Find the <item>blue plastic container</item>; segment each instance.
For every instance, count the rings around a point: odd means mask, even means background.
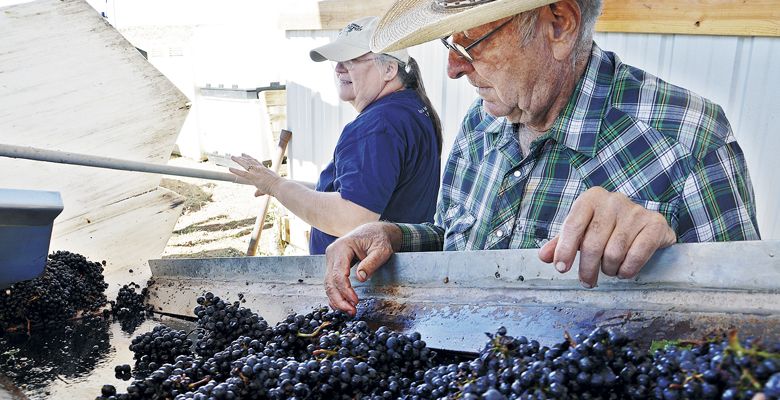
[[[44,270],[48,254],[54,219],[63,211],[63,204],[60,194],[56,192],[9,189],[0,188],[0,288],[6,287],[16,282],[31,279],[41,274]]]

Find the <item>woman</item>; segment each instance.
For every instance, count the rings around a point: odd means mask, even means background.
[[[321,174],[315,191],[295,182],[281,178],[256,160],[246,155],[232,159],[245,169],[229,169],[235,174],[252,182],[257,188],[256,196],[268,194],[275,197],[289,210],[312,226],[309,248],[311,254],[323,254],[330,243],[362,224],[380,220],[415,223],[432,222],[439,185],[440,157],[442,142],[441,123],[425,92],[417,63],[404,50],[379,54],[369,52],[369,41],[378,21],[377,17],[368,17],[353,22],[343,29],[335,41],[310,51],[310,57],[317,62],[328,60],[335,62],[335,78],[340,99],[351,104],[359,113],[355,120],[345,126],[339,138],[332,160]]]

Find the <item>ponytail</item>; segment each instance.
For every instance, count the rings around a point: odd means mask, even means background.
[[[427,95],[422,79],[421,73],[418,64],[414,58],[410,57],[408,62],[404,65],[399,63],[399,76],[406,89],[413,89],[418,95],[427,109],[428,114],[433,124],[436,136],[439,156],[441,156],[443,141],[441,121],[430,100]]]
[[[443,142],[441,120],[428,97],[423,83],[419,66],[415,59],[410,57],[407,63],[403,63],[399,60],[391,56],[384,54],[380,54],[378,58],[385,62],[391,60],[398,63],[398,76],[405,88],[414,90],[425,106],[427,113],[433,124],[436,136],[439,156],[441,157]]]

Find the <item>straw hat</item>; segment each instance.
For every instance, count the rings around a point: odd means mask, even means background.
[[[318,62],[329,60],[337,62],[344,62],[358,57],[371,51],[369,45],[371,37],[377,25],[378,17],[366,17],[354,21],[348,24],[345,28],[341,30],[337,38],[333,41],[325,45],[316,48],[310,51],[310,56],[313,61]],[[374,52],[387,54],[406,64],[409,60],[408,52],[402,48],[395,51],[385,52]]]
[[[371,49],[375,52],[385,52],[408,47],[466,30],[494,21],[555,2],[555,0],[397,0],[380,20],[371,41]]]

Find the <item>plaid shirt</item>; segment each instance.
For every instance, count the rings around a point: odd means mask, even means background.
[[[549,131],[533,142],[526,158],[521,153],[517,131],[505,118],[492,117],[484,111],[481,99],[477,100],[466,115],[445,168],[434,224],[398,224],[403,234],[402,251],[465,250],[539,247],[559,233],[575,199],[587,189],[597,186],[624,194],[647,209],[661,213],[675,231],[679,242],[758,240],[759,236],[755,215],[754,195],[743,154],[720,107],[689,91],[672,85],[639,69],[623,64],[615,54],[603,51],[594,43],[589,63],[570,100]]]

